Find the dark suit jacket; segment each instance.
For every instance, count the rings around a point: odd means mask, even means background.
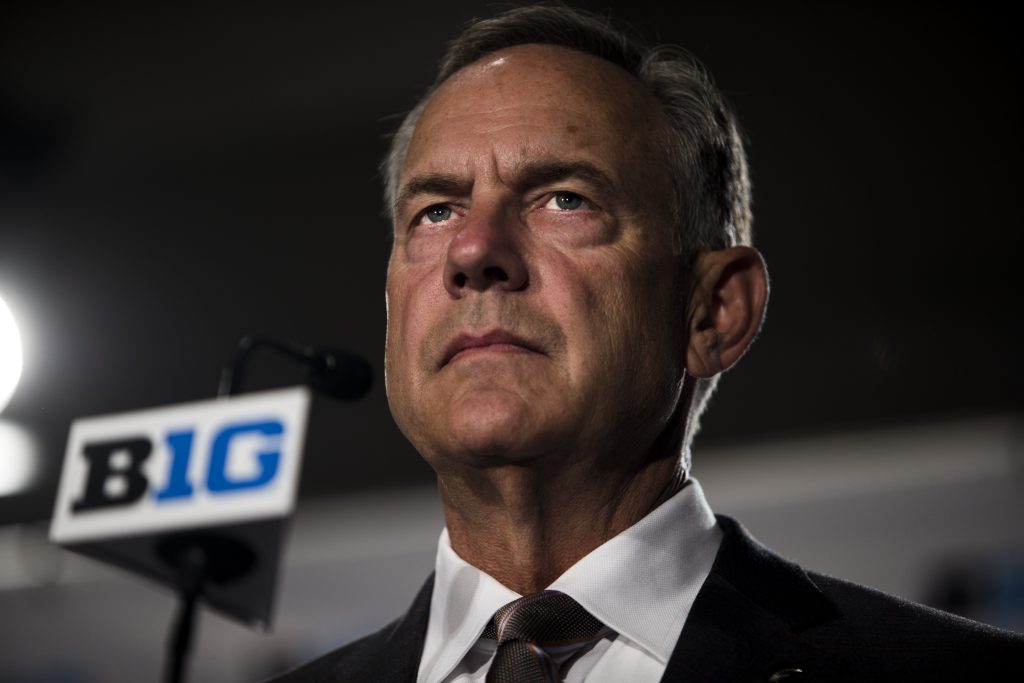
[[[734,519],[718,516],[725,536],[709,577],[699,593],[663,677],[663,682],[845,681],[1024,681],[1024,638],[843,581],[806,571],[759,545]],[[404,616],[378,632],[328,654],[278,678],[273,683],[323,682],[414,683],[426,633],[433,579],[431,575]]]

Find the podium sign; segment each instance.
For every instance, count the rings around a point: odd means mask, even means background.
[[[265,624],[269,616],[282,524],[294,508],[309,401],[309,392],[301,387],[76,420],[72,425],[50,532],[52,541],[169,583],[174,582],[174,572],[160,557],[167,540],[196,538],[201,532],[205,543],[216,548],[242,548],[253,570],[223,586],[212,586],[206,591],[208,602],[243,620]]]

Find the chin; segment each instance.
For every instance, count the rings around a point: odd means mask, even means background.
[[[475,462],[487,461],[491,463],[524,461],[536,456],[541,449],[537,446],[547,441],[540,432],[532,410],[518,401],[500,400],[504,397],[478,397],[470,404],[452,414],[450,436],[454,452],[465,456]]]

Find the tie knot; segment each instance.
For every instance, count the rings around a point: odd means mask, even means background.
[[[541,645],[572,641],[588,642],[603,634],[605,626],[568,595],[557,591],[547,590],[520,598],[498,609],[483,635],[501,643],[511,640],[521,640]]]
[[[498,647],[486,679],[487,683],[556,683],[562,681],[565,672],[572,662],[603,637],[614,633],[567,595],[557,591],[547,590],[512,601],[498,610],[482,635],[498,641]]]

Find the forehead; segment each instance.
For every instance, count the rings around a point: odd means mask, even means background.
[[[642,84],[620,67],[591,55],[557,46],[523,45],[495,52],[460,70],[441,85],[425,108],[416,127],[402,170],[403,181],[413,172],[478,172],[483,164],[498,173],[537,156],[589,158],[613,173],[622,166],[631,166],[655,153],[667,123],[660,106]]]

